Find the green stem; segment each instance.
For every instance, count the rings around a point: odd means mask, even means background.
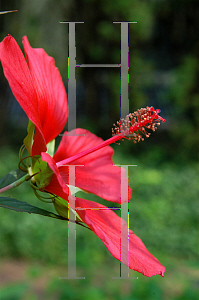
[[[4,187],[0,189],[0,193],[2,193],[13,188],[18,186],[29,179],[30,177],[30,175],[27,175],[26,173],[26,175],[22,177],[16,181],[12,183],[7,186]]]

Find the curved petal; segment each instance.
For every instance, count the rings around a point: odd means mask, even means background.
[[[57,67],[55,67],[55,62],[53,58],[47,55],[43,49],[39,48],[35,49],[31,47],[26,36],[24,36],[23,39],[24,50],[34,86],[37,94],[38,107],[38,111],[41,123],[42,131],[44,135],[46,142],[47,143],[54,139],[63,129],[66,123],[68,115],[68,110],[67,97],[64,85],[61,76]]]
[[[70,196],[68,189],[59,173],[59,171],[54,160],[46,153],[42,153],[42,160],[47,161],[54,174],[54,176],[51,182],[45,189],[47,191],[61,197],[67,201],[71,198],[73,204],[75,200],[75,207],[72,207],[78,214],[82,220],[102,241],[112,255],[117,259],[126,264],[129,268],[139,272],[146,276],[150,277],[154,275],[159,275],[164,276],[165,268],[146,248],[141,239],[134,234],[130,229],[129,232],[129,250],[126,245],[122,245],[123,260],[121,260],[121,222],[124,229],[128,230],[127,224],[110,209],[107,207],[95,202]]]
[[[76,181],[76,186],[82,189],[95,194],[107,200],[112,202],[121,203],[121,168],[123,173],[126,171],[122,168],[114,166],[112,158],[114,151],[109,145],[105,147],[68,164],[70,165],[83,165],[82,167],[78,166],[76,168],[76,176],[75,183]],[[57,162],[72,156],[87,149],[91,148],[103,142],[103,140],[90,132],[84,129],[77,129],[70,132],[70,135],[64,135],[58,148],[53,158]],[[68,185],[68,167],[64,166],[60,166],[59,171],[64,180]],[[128,198],[122,202],[127,202],[131,197],[132,190],[128,186]]]
[[[28,117],[37,127],[37,146],[33,145],[33,155],[39,154],[43,151],[46,151],[46,144],[57,136],[62,131],[67,119],[68,109],[66,92],[58,70],[54,64],[54,59],[48,56],[43,49],[35,49],[31,48],[26,37],[24,37],[23,41],[27,59],[28,59],[28,65],[17,43],[13,37],[7,36],[0,44],[0,58],[5,76],[7,79],[14,95],[24,111],[25,111]]]
[[[121,222],[124,227],[128,227],[126,223],[112,211],[108,208],[95,202],[90,201],[84,199],[76,198],[76,210],[78,214],[86,225],[100,238],[111,254],[117,259],[121,261]],[[159,275],[164,276],[165,268],[146,248],[141,239],[134,234],[130,229],[129,231],[129,253],[128,252],[128,248],[122,245],[122,251],[128,258],[128,253],[129,255],[129,268],[139,272],[146,276],[150,277],[154,275]]]
[[[22,52],[14,38],[8,35],[0,44],[0,58],[3,68],[4,74],[8,81],[12,91],[14,95],[24,111],[25,111],[28,117],[36,126],[40,131],[40,148],[46,151],[46,146],[45,139],[42,132],[41,127],[41,123],[40,118],[38,112],[39,108],[38,107],[37,95],[34,87],[29,69]]]
[[[107,248],[110,253],[117,259],[121,262],[121,221],[124,228],[128,225],[109,208],[92,201],[87,200],[74,197],[66,195],[61,187],[56,186],[51,186],[49,191],[49,185],[46,190],[61,197],[67,201],[72,197],[71,202],[75,202],[75,207],[72,207],[77,213],[85,224],[99,237]],[[122,244],[122,252],[124,256],[129,257],[128,263],[125,263],[126,259],[122,262],[126,264],[129,268],[139,272],[146,276],[150,277],[154,275],[160,275],[164,278],[165,267],[148,251],[143,243],[140,238],[135,235],[132,230],[129,230],[129,249]]]
[[[54,173],[52,179],[50,183],[47,187],[44,188],[44,190],[56,195],[57,195],[67,200],[65,195],[69,195],[69,189],[68,187],[62,178],[54,160],[48,153],[42,152],[41,154],[42,160],[47,162],[49,166]]]

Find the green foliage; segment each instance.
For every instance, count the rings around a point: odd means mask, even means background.
[[[21,300],[24,294],[27,289],[28,285],[23,283],[21,284],[15,284],[10,286],[9,288],[5,287],[0,290],[0,292],[1,300]]]
[[[62,221],[37,215],[22,214],[0,208],[0,252],[1,262],[5,258],[30,261],[27,267],[26,283],[8,284],[0,289],[0,299],[5,300],[66,299],[96,299],[113,300],[164,299],[197,300],[198,276],[198,228],[198,164],[196,160],[198,156],[199,118],[198,62],[199,58],[197,1],[149,1],[145,0],[113,1],[82,0],[70,1],[28,1],[22,0],[2,3],[2,10],[19,9],[17,13],[1,15],[1,40],[9,33],[13,35],[22,48],[21,38],[24,34],[28,36],[31,46],[44,48],[48,54],[54,57],[65,83],[67,83],[67,69],[68,25],[58,23],[63,20],[72,21],[84,21],[85,23],[76,25],[77,63],[120,63],[120,24],[112,24],[113,21],[137,21],[138,23],[129,25],[129,100],[130,112],[149,104],[161,109],[166,122],[148,141],[133,146],[127,141],[123,142],[122,149],[115,147],[116,151],[115,162],[119,164],[138,164],[129,170],[129,179],[134,192],[129,205],[130,213],[130,228],[142,239],[146,246],[167,268],[164,279],[159,277],[145,278],[139,274],[139,280],[114,281],[111,277],[119,275],[119,263],[110,254],[99,239],[90,231],[77,226],[77,273],[81,276],[86,276],[86,280],[60,281],[59,276],[67,276],[67,223]],[[79,68],[77,72],[77,89],[79,83],[83,83],[86,94],[77,96],[77,126],[87,128],[103,137],[110,137],[112,123],[119,119],[120,103],[120,77],[119,70],[106,70]],[[11,114],[12,100],[2,71],[1,73],[1,97],[0,122],[1,145],[21,145],[25,134],[26,122],[10,121],[17,113]],[[0,153],[0,178],[13,169],[17,169],[18,159],[14,151],[9,148],[1,148]],[[49,204],[39,203],[27,182],[15,190],[10,196],[51,211]],[[106,201],[93,197],[92,199],[108,205]],[[78,106],[78,101],[85,97],[84,103]],[[107,91],[108,98],[103,95],[100,91]],[[53,277],[48,277],[51,272]]]
[[[132,178],[136,177],[133,184],[134,192],[131,205],[132,217],[130,222],[135,233],[142,238],[146,245],[148,245],[158,250],[167,249],[166,251],[171,255],[179,256],[188,258],[195,257],[197,260],[199,253],[197,245],[198,241],[198,230],[197,228],[199,213],[197,202],[198,188],[198,169],[193,166],[186,166],[182,169],[176,169],[168,165],[160,169],[144,168],[138,165],[133,171]]]
[[[115,155],[115,163],[128,164],[137,164],[137,167],[129,167],[129,179],[130,185],[133,189],[133,194],[129,204],[130,214],[130,227],[143,241],[151,252],[158,251],[166,253],[173,256],[189,259],[193,258],[197,259],[199,255],[197,245],[197,236],[198,232],[197,227],[199,213],[197,203],[198,184],[197,180],[198,176],[198,165],[185,165],[182,169],[170,164],[166,164],[159,167],[144,166],[140,161],[120,153],[118,148]],[[62,221],[44,218],[36,215],[23,214],[10,211],[1,208],[0,228],[1,234],[0,248],[1,250],[1,256],[14,256],[42,259],[56,263],[63,263],[63,257],[66,264],[67,223]],[[77,259],[79,264],[85,267],[87,263],[86,257],[93,257],[92,250],[96,243],[99,251],[95,259],[99,262],[103,262],[106,256],[112,258],[104,246],[93,233],[77,225],[77,249],[81,249]],[[21,186],[12,191],[13,195],[9,193],[11,197],[15,197],[29,202],[31,207],[38,206],[49,211],[55,212],[53,208],[50,204],[38,203],[28,184],[22,184]],[[108,202],[90,194],[80,193],[78,195],[94,201],[98,201],[105,205],[110,206]],[[9,151],[1,152],[1,160],[4,161],[4,157]],[[13,159],[13,166],[15,158],[11,153],[9,161]],[[40,251],[34,250],[37,243],[36,249],[42,249],[42,257]],[[48,242],[51,246],[51,252],[48,251]],[[66,240],[64,244],[62,240]]]
[[[27,261],[24,281],[17,284],[8,284],[0,288],[0,293],[2,300],[34,300],[39,298],[38,293],[42,293],[42,300],[60,299],[78,299],[81,291],[81,300],[93,299],[118,300],[123,299],[144,300],[163,299],[167,300],[174,299],[196,299],[196,288],[193,284],[198,267],[196,263],[198,257],[197,244],[198,209],[197,202],[198,184],[197,179],[198,165],[185,165],[182,169],[171,163],[152,167],[149,161],[145,165],[140,161],[119,151],[121,147],[115,147],[114,163],[127,164],[137,164],[137,167],[129,167],[129,176],[130,184],[133,189],[133,194],[129,204],[129,211],[130,227],[143,241],[150,252],[157,257],[167,270],[164,279],[159,277],[146,278],[134,271],[129,272],[131,277],[138,276],[138,280],[115,280],[111,278],[119,276],[119,262],[113,258],[101,241],[90,231],[77,225],[76,237],[77,253],[77,276],[84,276],[86,280],[59,280],[59,276],[67,276],[68,246],[67,242],[68,228],[67,222],[41,216],[16,212],[0,208],[0,255],[1,261],[0,268],[5,259],[23,260]],[[51,211],[49,204],[39,203],[27,182],[12,191],[9,195]],[[0,151],[1,178],[18,159],[16,152],[5,148]],[[86,194],[88,199],[99,201],[107,206],[111,204],[90,194]],[[7,168],[4,163],[7,158],[8,164]],[[40,290],[36,289],[39,284]]]
[[[33,213],[34,214],[38,214],[44,216],[53,217],[51,218],[62,219],[63,221],[63,218],[58,215],[52,213],[48,211],[34,206],[22,201],[8,197],[0,197],[0,207],[16,211],[17,212],[28,212],[29,214]]]

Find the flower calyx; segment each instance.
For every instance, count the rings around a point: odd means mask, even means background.
[[[35,186],[36,184],[36,188],[41,190],[48,186],[52,179],[53,173],[53,172],[48,165],[47,162],[43,161],[40,155],[36,155],[32,157],[31,162],[31,166],[29,169],[29,175],[32,176],[31,181]]]

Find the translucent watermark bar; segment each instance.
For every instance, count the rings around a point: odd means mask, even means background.
[[[68,221],[68,277],[59,277],[59,279],[85,279],[85,277],[77,277],[76,274],[76,230],[75,215],[69,208],[68,210],[68,217],[70,221]],[[64,165],[69,168],[69,185],[75,187],[75,168],[78,166],[83,166],[81,165]],[[71,208],[75,208],[75,197],[70,197],[69,200],[69,205]]]
[[[118,64],[76,64],[76,24],[85,22],[59,22],[61,23],[69,23],[69,43],[68,66],[68,99],[69,107],[68,128],[68,132],[76,128],[76,86],[75,67],[120,67],[120,79],[121,83],[120,92],[120,119],[125,118],[129,113],[129,97],[128,99],[129,88],[129,23],[138,23],[136,22],[112,22],[121,24],[121,62]],[[126,173],[128,174],[128,167],[137,165],[118,165],[121,167],[121,204],[121,208],[115,207],[109,208],[112,210],[121,210],[121,259],[123,263],[120,264],[120,277],[113,277],[113,279],[138,279],[138,277],[129,277],[129,250],[129,226],[124,226],[124,224],[129,224],[128,195],[128,176],[126,178]],[[85,279],[85,277],[76,277],[76,224],[73,222],[69,222],[68,251],[68,277],[60,277],[60,279]],[[69,185],[75,186],[75,166],[69,165]],[[74,200],[70,199],[69,202],[69,206],[75,207]],[[75,215],[69,212],[71,220],[75,221]],[[67,135],[77,135],[73,130],[73,133]],[[84,208],[78,208],[78,210],[83,210]],[[122,249],[127,249],[127,253],[124,251]],[[93,210],[93,208],[88,208],[86,209]]]
[[[123,263],[120,263],[120,277],[112,277],[112,279],[138,279],[138,277],[129,277],[129,214],[128,193],[128,182],[129,180],[128,167],[133,166],[138,166],[136,165],[116,165],[121,167],[121,242],[120,247],[121,255],[120,259]]]
[[[120,67],[120,79],[121,83],[120,90],[120,118],[125,118],[125,116],[129,114],[129,101],[128,97],[129,89],[129,24],[138,22],[112,22],[115,23],[121,24],[121,62],[118,64],[76,64],[76,24],[85,22],[59,22],[62,23],[67,23],[69,27],[69,43],[68,66],[68,100],[69,108],[68,127],[68,131],[67,135],[79,135],[75,132],[70,133],[71,130],[76,129],[76,74],[75,67],[97,67],[95,68],[103,67]],[[60,134],[61,136],[67,134]]]

